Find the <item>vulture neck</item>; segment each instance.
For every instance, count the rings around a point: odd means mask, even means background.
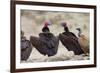
[[[65,32],[69,32],[69,31],[68,27],[64,27]]]
[[[81,34],[81,30],[80,29],[78,35],[80,38]]]

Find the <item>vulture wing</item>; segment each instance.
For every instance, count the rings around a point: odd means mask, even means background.
[[[56,54],[58,49],[59,39],[56,37],[51,33],[41,33],[40,32],[39,37],[36,37],[32,36],[31,35],[30,40],[32,44],[41,54],[46,55],[47,53],[48,56],[52,56]]]
[[[63,34],[63,33],[59,35],[59,38],[63,45],[70,51],[74,51],[75,55],[78,55],[83,53],[83,51],[80,46],[78,42],[78,39],[73,33],[69,32],[67,34]]]
[[[30,41],[26,39],[21,39],[21,60],[27,60],[29,57],[32,50],[32,47]]]

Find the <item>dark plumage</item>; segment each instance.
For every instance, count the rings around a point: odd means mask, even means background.
[[[32,44],[40,53],[44,55],[53,56],[57,53],[59,41],[60,40],[51,33],[50,32],[49,28],[46,26],[49,24],[46,23],[44,27],[42,29],[42,33],[39,34],[39,37],[32,36],[31,35],[30,40]]]
[[[57,38],[51,33],[41,33],[40,32],[39,37],[36,37],[32,36],[31,35],[30,40],[32,44],[41,54],[51,56],[55,55],[57,53],[59,41],[58,38]]]
[[[25,35],[24,37],[24,32],[21,31],[21,60],[27,60],[29,57],[32,50],[32,47],[30,41],[26,39]]]
[[[59,38],[62,43],[68,50],[68,51],[72,51],[76,54],[74,55],[79,55],[84,53],[80,46],[79,41],[78,43],[78,39],[74,33],[70,32],[67,26],[65,24],[64,27],[64,31],[66,32],[64,32],[60,34],[59,33]]]

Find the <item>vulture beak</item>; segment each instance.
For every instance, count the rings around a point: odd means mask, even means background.
[[[76,28],[76,30],[80,31],[81,29],[80,28]]]

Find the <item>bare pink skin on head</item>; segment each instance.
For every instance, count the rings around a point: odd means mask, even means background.
[[[47,27],[52,24],[51,23],[50,21],[45,21],[44,23],[44,27]]]
[[[61,22],[61,26],[66,27],[67,27],[67,23],[65,22]]]
[[[44,24],[44,27],[48,27],[48,23],[47,20]]]

